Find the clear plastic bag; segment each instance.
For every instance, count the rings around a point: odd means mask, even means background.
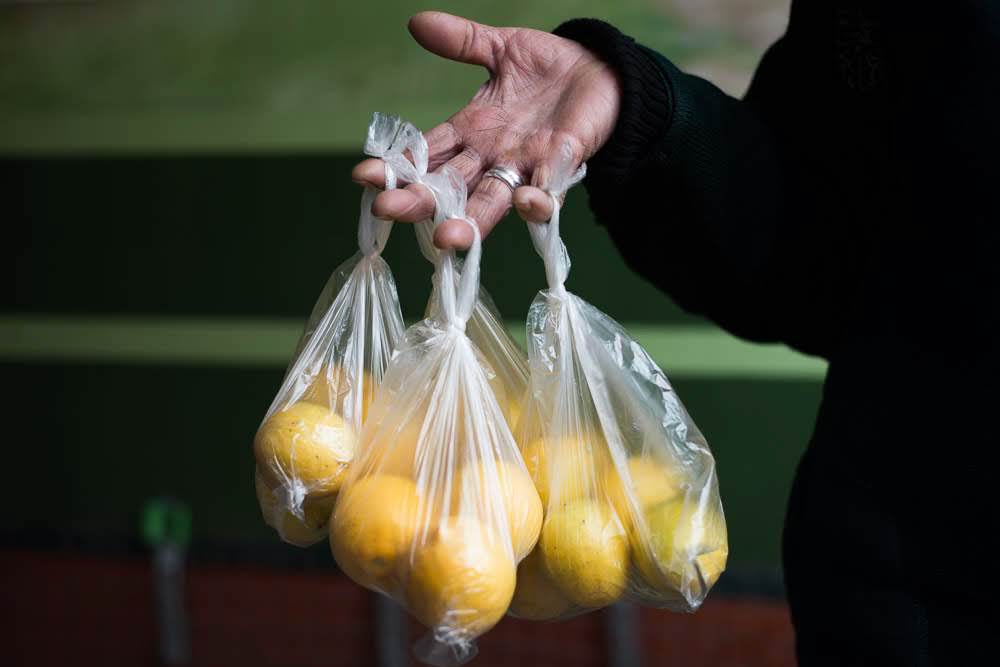
[[[490,629],[505,614],[514,591],[517,562],[534,547],[541,526],[542,507],[490,382],[493,369],[465,331],[477,301],[481,245],[476,227],[476,235],[458,279],[454,252],[436,253],[440,308],[432,308],[432,315],[407,330],[394,355],[361,437],[361,453],[350,470],[330,524],[331,549],[340,567],[359,584],[388,595],[404,604],[432,632],[416,646],[418,657],[435,665],[456,665],[475,655],[475,638]],[[420,178],[436,196],[435,221],[464,216],[465,184],[459,176],[448,170]]]
[[[381,256],[393,223],[374,219],[370,209],[377,191],[369,185],[363,193],[358,231],[359,251],[334,270],[313,309],[280,388],[254,438],[255,486],[264,519],[285,541],[298,546],[308,546],[324,539],[336,494],[357,451],[358,438],[376,389],[404,328],[395,284],[391,271]],[[393,116],[376,113],[368,130],[364,152],[386,161],[386,188],[394,188],[397,174],[410,175],[413,167],[403,154],[422,136],[413,126]]]
[[[512,432],[516,430],[528,380],[527,362],[525,353],[511,337],[492,298],[484,287],[480,286],[478,297],[466,327],[466,333],[488,362],[493,374],[490,381]],[[433,245],[433,226],[423,224],[414,226],[422,254],[437,267],[439,250]],[[436,270],[432,278],[432,292],[425,311],[425,318],[442,318],[441,292],[439,288],[440,276]],[[456,258],[454,276],[457,285],[461,272],[462,261]]]
[[[584,175],[584,166],[574,173],[570,156],[564,150],[550,189],[555,209],[549,224],[529,224],[534,245],[544,260],[548,289],[541,291],[531,305],[527,320],[530,381],[517,440],[546,510],[537,548],[520,565],[511,615],[538,620],[564,617],[609,605],[627,596],[646,604],[682,611],[696,610],[724,568],[729,548],[713,458],[706,441],[689,416],[661,369],[619,324],[563,287],[571,263],[559,235],[559,196]]]

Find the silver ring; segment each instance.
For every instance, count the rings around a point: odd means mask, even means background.
[[[519,173],[515,170],[505,166],[498,165],[491,168],[485,173],[485,177],[490,178],[494,178],[501,181],[507,185],[512,191],[523,185],[524,182]]]

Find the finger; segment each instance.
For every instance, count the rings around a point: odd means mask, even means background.
[[[552,215],[553,209],[551,197],[545,191],[533,186],[522,186],[513,192],[513,203],[522,219],[528,222],[540,223],[548,221]]]
[[[434,244],[439,248],[447,250],[448,249],[463,250],[470,248],[474,238],[474,233],[466,221],[457,219],[450,219],[444,221],[437,226],[434,233]]]
[[[466,207],[466,214],[478,223],[482,235],[484,239],[510,209],[512,205],[512,190],[506,183],[496,178],[491,177],[482,179],[472,194],[468,199]]]
[[[403,189],[398,189],[386,191],[377,195],[373,203],[372,212],[375,217],[385,220],[396,220],[406,222],[418,222],[428,219],[433,215],[435,208],[435,201],[429,189],[419,184],[412,184]]]
[[[351,177],[353,181],[361,185],[370,185],[383,190],[385,186],[385,164],[382,160],[375,158],[369,158],[356,165],[352,171]]]
[[[483,178],[469,198],[466,207],[466,215],[471,218],[478,224],[481,235],[484,239],[511,207],[512,195],[511,189],[504,182],[494,178]],[[443,249],[465,250],[472,244],[473,233],[466,222],[459,220],[449,220],[440,224],[435,231],[434,241],[437,246]]]
[[[447,161],[447,165],[462,175],[470,191],[478,184],[486,167],[484,158],[478,151],[470,147],[467,147],[452,158]]]
[[[460,152],[462,141],[460,133],[449,120],[433,128],[424,135],[428,145],[428,171],[433,171]]]
[[[543,153],[544,157],[535,165],[530,184],[545,191],[551,188],[553,178],[558,172],[568,176],[567,172],[577,169],[584,160],[585,150],[581,142],[571,135],[564,133],[555,133],[549,141],[546,149]]]
[[[503,47],[503,42],[495,28],[476,23],[460,17],[441,12],[425,11],[415,15],[410,19],[408,27],[412,35],[419,44],[429,51],[445,58],[469,64],[481,65],[491,71],[496,71],[496,60]]]

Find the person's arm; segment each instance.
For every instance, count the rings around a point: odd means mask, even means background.
[[[605,22],[579,18],[557,28],[554,33],[578,41],[614,67],[623,85],[618,122],[608,142],[590,159],[586,185],[597,221],[606,227],[629,266],[672,296],[684,309],[707,316],[735,334],[752,340],[785,342],[810,353],[829,354],[835,344],[837,316],[831,294],[836,281],[826,254],[832,247],[800,186],[794,154],[783,145],[788,139],[771,129],[780,121],[768,116],[771,100],[770,80],[780,76],[781,44],[774,47],[759,69],[754,88],[744,101],[730,97],[705,80],[682,72],[661,55],[636,43]],[[778,82],[791,100],[793,81]]]

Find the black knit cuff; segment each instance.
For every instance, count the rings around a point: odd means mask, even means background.
[[[622,93],[618,118],[610,139],[588,162],[587,184],[595,211],[600,197],[595,184],[602,190],[612,191],[628,183],[635,168],[644,161],[654,146],[658,146],[670,123],[672,112],[672,97],[669,85],[662,70],[644,48],[609,24],[596,19],[573,19],[562,24],[552,32],[556,35],[577,41],[611,66],[618,74]]]

